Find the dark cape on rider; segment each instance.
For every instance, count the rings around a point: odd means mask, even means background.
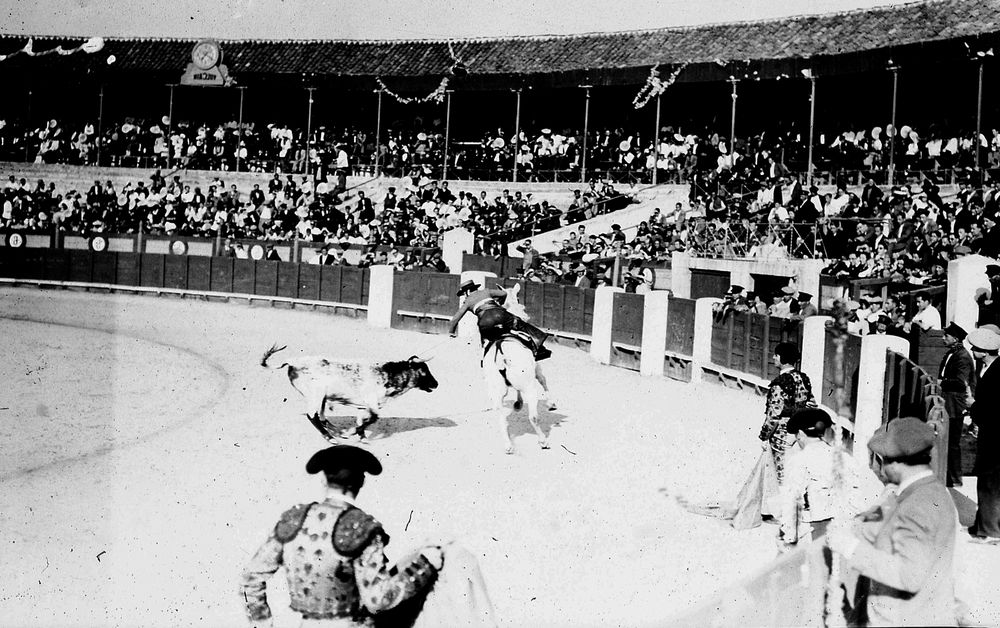
[[[462,283],[457,293],[459,297],[467,295],[462,305],[449,322],[449,333],[454,336],[460,321],[467,312],[472,312],[477,318],[477,323],[483,343],[488,346],[506,335],[516,332],[523,334],[530,340],[536,362],[550,356],[551,352],[543,346],[548,334],[517,317],[503,307],[507,297],[507,292],[498,287],[491,289],[481,287],[471,279]]]

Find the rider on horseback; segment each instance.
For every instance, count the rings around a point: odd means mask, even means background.
[[[503,336],[512,332],[521,332],[530,339],[535,360],[539,361],[551,356],[551,351],[542,345],[548,336],[548,334],[514,315],[502,306],[507,297],[507,292],[499,288],[492,289],[482,288],[471,279],[462,283],[457,293],[459,297],[467,294],[465,301],[450,321],[449,334],[455,336],[459,322],[467,312],[472,312],[477,316],[481,340],[486,346],[497,341]]]

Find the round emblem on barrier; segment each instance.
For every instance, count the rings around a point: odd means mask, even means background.
[[[264,259],[265,251],[264,247],[259,244],[255,244],[250,247],[249,253],[250,257],[255,260],[260,260]]]
[[[25,238],[22,234],[14,232],[16,233],[11,233],[7,236],[6,241],[7,246],[11,248],[23,248],[27,242]]]
[[[178,255],[183,255],[187,253],[188,247],[187,242],[180,240],[175,240],[170,243],[169,247],[170,253]]]
[[[106,238],[102,236],[94,236],[89,239],[89,247],[92,251],[97,252],[103,252],[107,250],[108,246],[108,242]]]

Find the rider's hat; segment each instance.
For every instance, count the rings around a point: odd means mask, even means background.
[[[457,293],[456,292],[457,296],[461,296],[467,292],[474,291],[481,286],[474,281],[470,279],[462,282]]]

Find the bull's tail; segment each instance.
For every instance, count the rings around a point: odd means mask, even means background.
[[[283,363],[279,366],[269,366],[267,362],[270,357],[276,353],[281,351],[287,348],[287,346],[278,347],[274,343],[264,354],[261,360],[260,365],[263,367],[277,370],[285,367],[289,365],[287,362]]]

